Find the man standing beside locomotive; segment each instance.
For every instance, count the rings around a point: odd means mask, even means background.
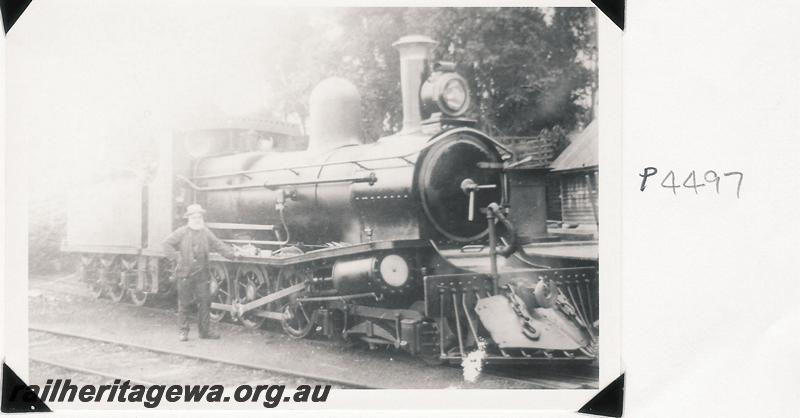
[[[177,262],[175,273],[178,292],[178,318],[180,330],[180,341],[188,341],[189,323],[188,307],[194,297],[197,303],[199,337],[203,339],[217,339],[221,337],[212,331],[209,324],[209,314],[211,302],[210,287],[210,278],[208,268],[208,257],[211,250],[216,252],[229,259],[239,258],[237,252],[230,246],[219,240],[204,224],[204,217],[205,211],[199,204],[193,204],[188,206],[184,216],[187,220],[187,224],[175,230],[164,240],[164,249],[167,256],[170,260]]]

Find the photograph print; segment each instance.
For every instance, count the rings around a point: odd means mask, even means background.
[[[116,392],[111,402],[103,393],[101,408],[116,408],[117,397],[140,395],[127,404],[151,408],[170,403],[149,389],[178,385],[218,385],[271,408],[303,391],[317,401],[348,389],[497,389],[550,391],[600,389],[599,183],[598,14],[592,7],[364,8],[283,7],[253,3],[113,2],[31,3],[8,36],[9,140],[26,144],[28,159],[28,311],[29,379],[45,402],[82,409],[80,400],[58,399],[65,385],[107,385]]]

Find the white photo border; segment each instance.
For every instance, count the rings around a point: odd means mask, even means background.
[[[453,410],[526,410],[531,412],[576,411],[623,372],[621,353],[621,272],[621,203],[622,45],[622,31],[598,9],[599,90],[599,159],[601,168],[599,173],[600,257],[600,349],[599,390],[493,390],[470,389],[404,390],[336,390],[326,403],[305,405],[287,403],[280,406],[280,410],[299,409],[351,410],[403,408],[434,411]],[[0,340],[5,362],[25,380],[29,377],[28,340],[28,276],[27,259],[28,191],[27,146],[16,138],[8,137],[4,141],[5,165],[3,186],[4,208],[4,246],[2,258],[4,277],[0,286],[5,302],[1,320]],[[459,2],[381,2],[385,6],[440,6],[595,7],[588,1],[514,1],[486,2],[463,1]],[[111,408],[128,410],[132,405],[47,403],[53,410]],[[234,404],[174,404],[162,403],[160,409],[230,409]],[[12,84],[6,83],[4,87],[9,103],[4,112],[8,118],[14,118],[14,102],[25,95]],[[339,1],[323,4],[341,6],[378,5],[374,3]],[[27,16],[23,15],[3,43],[3,53],[7,42],[14,44],[14,33]],[[237,409],[264,410],[258,403],[235,405]],[[47,2],[33,2],[26,13],[35,12],[34,8],[47,6]],[[291,5],[319,6],[320,2],[306,2]],[[287,3],[270,1],[263,3],[284,5]],[[144,409],[135,408],[139,413]]]

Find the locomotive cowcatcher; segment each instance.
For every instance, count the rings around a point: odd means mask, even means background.
[[[366,144],[361,138],[360,95],[351,83],[338,77],[322,81],[311,94],[308,149],[288,152],[261,149],[237,141],[234,134],[244,129],[259,136],[296,134],[288,125],[188,129],[158,139],[154,144],[157,156],[148,170],[114,177],[75,192],[69,205],[67,236],[63,249],[80,254],[80,273],[97,297],[107,294],[117,302],[129,295],[134,304],[143,305],[150,296],[173,291],[172,269],[161,248],[161,242],[180,222],[185,206],[196,202],[207,208],[207,226],[247,256],[233,262],[211,254],[212,320],[228,319],[257,328],[267,319],[278,321],[289,336],[300,339],[313,334],[364,341],[372,347],[391,346],[435,363],[455,362],[474,352],[485,362],[579,362],[596,360],[599,319],[597,257],[569,256],[569,249],[583,244],[552,241],[546,229],[545,177],[548,169],[532,165],[474,126],[475,122],[463,116],[471,104],[468,84],[451,63],[427,61],[435,42],[424,36],[406,36],[393,44],[400,52],[403,123],[401,131]]]

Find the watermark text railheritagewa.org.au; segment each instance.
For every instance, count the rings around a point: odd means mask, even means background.
[[[239,385],[230,393],[221,385],[150,385],[132,384],[128,381],[115,380],[111,385],[77,385],[72,383],[71,379],[48,379],[44,386],[33,385],[12,387],[11,398],[30,396],[32,392],[45,402],[74,402],[141,403],[147,408],[156,408],[164,401],[171,403],[189,402],[230,403],[258,402],[267,408],[274,408],[282,402],[308,403],[326,402],[330,391],[331,385],[300,385],[288,392],[285,385]],[[31,392],[25,391],[26,386]]]

